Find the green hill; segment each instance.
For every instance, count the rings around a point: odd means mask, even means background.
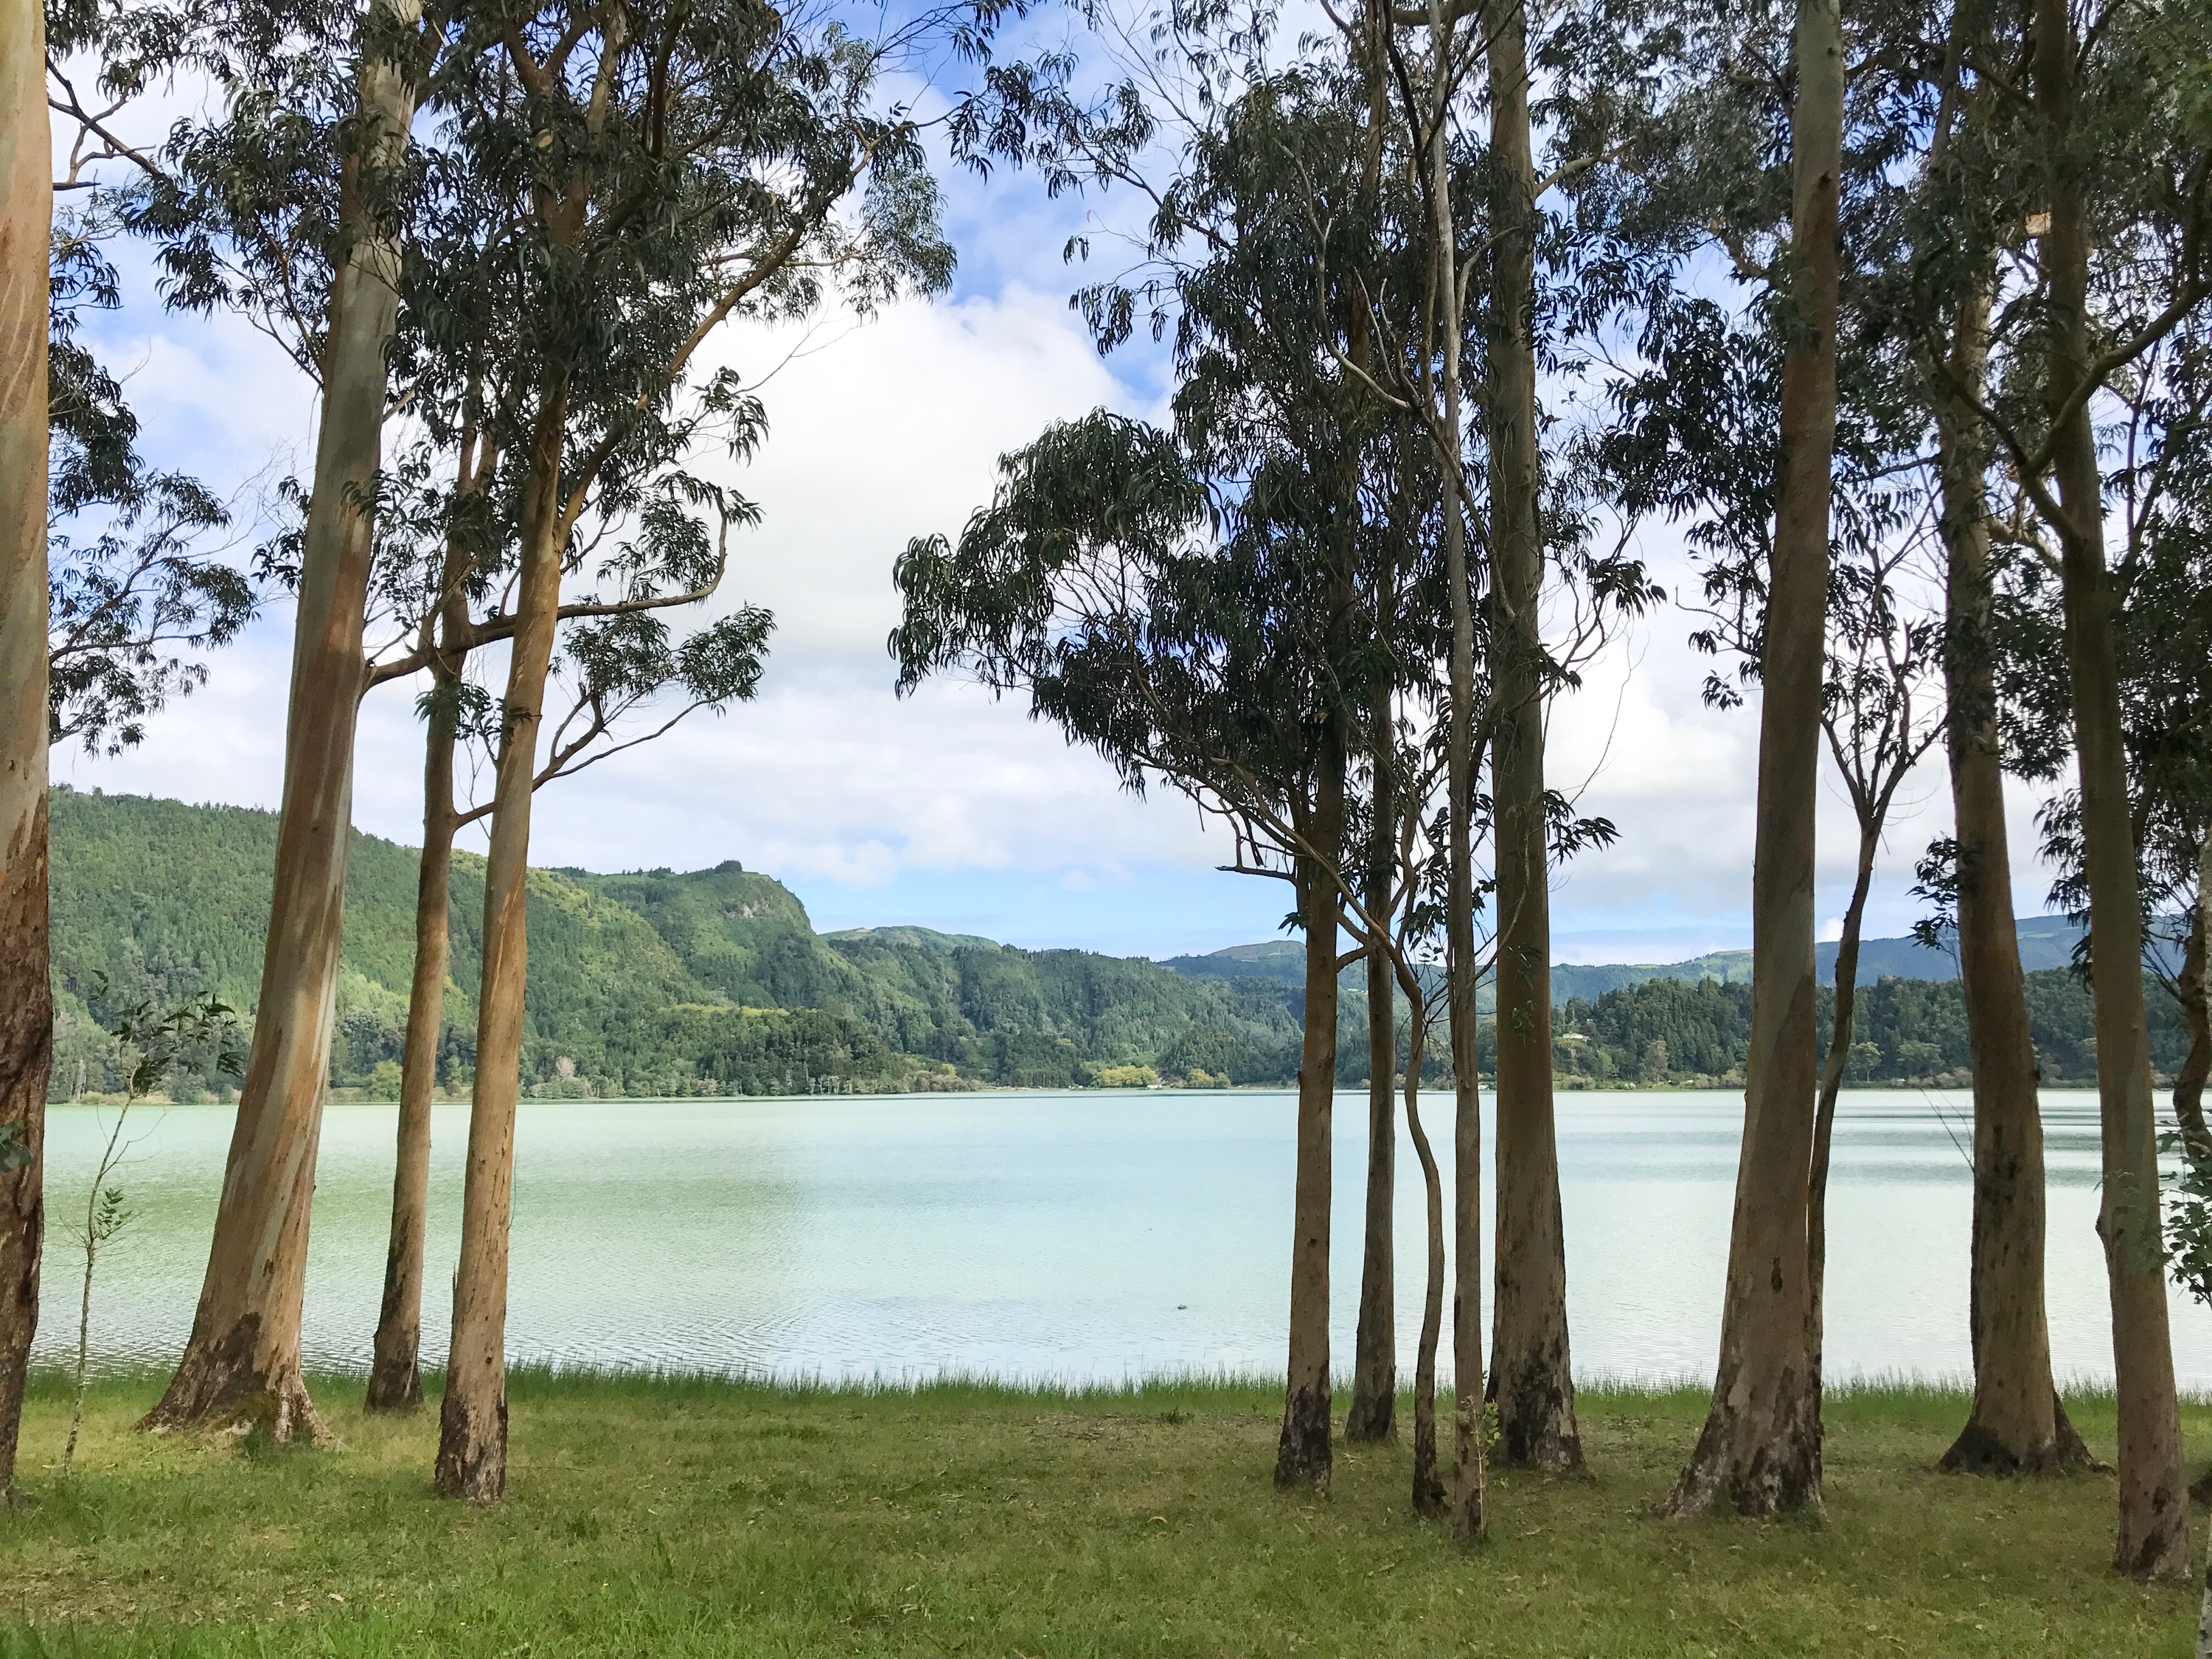
[[[1274,940],[1167,963],[1072,950],[1027,951],[981,938],[902,926],[817,934],[800,901],[781,884],[732,861],[697,872],[533,870],[528,890],[529,960],[523,1060],[526,1085],[538,1095],[793,1093],[1006,1085],[1052,1087],[1166,1079],[1279,1085],[1296,1075],[1303,998],[1303,947]],[[108,999],[172,1001],[210,991],[245,1012],[256,1000],[275,844],[273,813],[57,788],[52,798],[52,900],[58,1092],[116,1087],[109,1046],[87,1007],[105,980]],[[1728,1079],[1741,1067],[1747,1022],[1747,953],[1727,952],[1673,965],[1559,968],[1558,1073],[1571,1085]],[[417,874],[415,849],[356,833],[351,854],[332,1079],[337,1086],[391,1090],[402,1050]],[[1962,1080],[1967,1060],[1958,981],[1901,974],[1871,948],[1851,1073],[1858,1081]],[[457,858],[440,1081],[457,1091],[471,1079],[483,895],[481,860]],[[2094,1073],[2087,993],[2070,970],[2047,967],[2029,976],[2036,1040],[2050,1081],[2086,1081]],[[1369,1073],[1364,969],[1354,965],[1340,981],[1340,1083],[1361,1084]],[[2022,925],[2024,954],[2063,961],[2073,933],[2041,917]],[[2181,1038],[2168,998],[2153,994],[2154,1046],[2162,1070],[2179,1061]],[[1430,1070],[1442,1072],[1442,1041],[1430,1046]]]
[[[1193,981],[1155,963],[1071,951],[1029,952],[981,939],[902,927],[818,936],[795,895],[733,861],[704,871],[600,874],[564,868],[532,871],[527,903],[531,946],[526,1002],[525,1082],[538,1093],[782,1093],[851,1087],[927,1088],[987,1083],[1058,1086],[1160,1073],[1207,1081],[1280,1082],[1296,1071],[1298,999],[1281,988]],[[211,992],[244,1012],[255,1003],[276,832],[271,812],[57,788],[52,811],[54,971],[58,1002],[57,1091],[112,1085],[107,1048],[86,1006],[106,978],[107,999],[171,1000]],[[350,859],[333,1083],[386,1088],[402,1051],[417,866],[416,850],[356,832]],[[457,857],[441,1082],[459,1090],[471,1077],[483,898],[481,860]]]

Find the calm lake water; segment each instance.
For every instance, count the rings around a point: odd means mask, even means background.
[[[1079,1093],[704,1102],[526,1103],[519,1127],[509,1350],[515,1360],[762,1372],[789,1376],[924,1378],[948,1372],[1085,1382],[1179,1370],[1269,1371],[1282,1364],[1295,1103],[1290,1093]],[[1740,1095],[1563,1094],[1559,1121],[1575,1362],[1583,1375],[1709,1377],[1715,1349],[1741,1112]],[[1965,1095],[1914,1091],[1845,1094],[1838,1118],[1830,1219],[1829,1374],[1966,1375],[1970,1105]],[[201,1278],[233,1114],[213,1105],[140,1109],[121,1182],[136,1218],[102,1255],[92,1341],[103,1364],[169,1362],[186,1336]],[[365,1368],[381,1287],[396,1107],[338,1103],[324,1128],[307,1292],[306,1341],[311,1364]],[[2110,1376],[2109,1314],[2094,1219],[2098,1196],[2094,1095],[2053,1091],[2044,1096],[2050,1163],[2050,1317],[2062,1376]],[[74,1342],[82,1206],[112,1113],[77,1105],[52,1110],[44,1358],[57,1358]],[[425,1355],[443,1358],[458,1235],[465,1106],[437,1111]],[[1334,1261],[1335,1353],[1348,1368],[1358,1290],[1364,1094],[1339,1097]],[[1409,1369],[1419,1309],[1422,1197],[1410,1144],[1400,1152],[1399,1306],[1403,1365]],[[2175,1297],[2175,1358],[2185,1386],[2212,1388],[2212,1312]],[[1447,1157],[1449,1100],[1437,1096],[1425,1115]]]

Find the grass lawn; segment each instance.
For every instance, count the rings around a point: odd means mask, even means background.
[[[1998,1483],[1933,1473],[1965,1402],[1932,1391],[1870,1389],[1830,1400],[1826,1518],[1772,1524],[1656,1520],[1652,1510],[1692,1440],[1705,1401],[1697,1395],[1590,1389],[1580,1401],[1589,1473],[1571,1479],[1497,1478],[1489,1542],[1470,1553],[1407,1512],[1405,1449],[1341,1447],[1328,1497],[1279,1497],[1270,1486],[1279,1395],[1257,1384],[1172,1383],[1078,1395],[951,1384],[913,1393],[525,1374],[514,1383],[512,1497],[491,1510],[439,1501],[428,1491],[435,1409],[396,1423],[362,1416],[357,1381],[321,1379],[318,1401],[343,1443],[325,1452],[265,1452],[131,1433],[158,1385],[144,1376],[97,1387],[76,1480],[58,1478],[67,1395],[53,1379],[40,1385],[24,1429],[22,1503],[0,1517],[0,1655],[533,1656],[975,1655],[979,1656],[2186,1656],[2194,1630],[2195,1587],[2135,1588],[2107,1571],[2114,1497],[2109,1475]],[[2074,1405],[2090,1443],[2110,1454],[2110,1402]],[[2188,1410],[2193,1465],[2212,1447],[2212,1408]]]

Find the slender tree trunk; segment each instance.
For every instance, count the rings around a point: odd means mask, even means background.
[[[567,382],[556,374],[543,394],[532,439],[515,635],[513,638],[485,876],[485,902],[475,1075],[465,1182],[461,1250],[454,1283],[451,1344],[434,1482],[440,1495],[492,1503],[505,1496],[507,1443],[504,1354],[514,1143],[526,962],[526,896],[532,804],[547,678],[558,618],[562,543],[561,471],[567,419]]]
[[[1970,1318],[1975,1389],[1968,1420],[1940,1465],[1953,1472],[2014,1474],[2087,1464],[2087,1452],[2056,1395],[2045,1296],[2045,1183],[2038,1072],[2026,1004],[2012,890],[1994,672],[1986,495],[1987,444],[1974,409],[1985,378],[1989,289],[1978,285],[1964,301],[1950,367],[1955,390],[1939,406],[1942,534],[1947,551],[1947,738],[1955,823],[1959,954],[1972,1072],[1975,1185],[1972,1229]]]
[[[1394,1433],[1395,1382],[1395,1241],[1396,1029],[1395,981],[1388,940],[1372,938],[1366,956],[1370,1069],[1368,1162],[1362,1275],[1352,1400],[1345,1431],[1348,1441],[1381,1441]],[[1390,915],[1394,871],[1390,858],[1397,814],[1391,776],[1391,710],[1389,690],[1382,689],[1372,717],[1375,776],[1370,864],[1365,874],[1364,902],[1373,929],[1380,930]]]
[[[1780,422],[1782,459],[1765,628],[1753,902],[1754,970],[1745,1131],[1739,1167],[1718,1365],[1709,1419],[1668,1503],[1676,1515],[1699,1513],[1721,1502],[1754,1516],[1820,1504],[1821,1434],[1814,1358],[1807,1351],[1810,1304],[1808,1209],[1817,1090],[1814,856],[1825,647],[1838,284],[1838,206],[1844,74],[1839,0],[1799,0],[1795,46],[1798,87],[1790,118],[1794,194],[1789,342],[1784,361]]]
[[[1396,1024],[1393,971],[1385,939],[1373,939],[1366,957],[1370,1060],[1369,1144],[1364,1246],[1352,1396],[1345,1429],[1347,1440],[1371,1442],[1390,1438],[1395,1431],[1395,1239]],[[1371,846],[1364,882],[1364,902],[1371,923],[1379,929],[1392,911],[1393,843],[1397,817],[1393,787],[1395,746],[1391,685],[1378,677],[1369,715],[1373,782]],[[1368,95],[1363,148],[1362,200],[1371,208],[1379,185],[1382,143],[1388,115],[1386,71],[1389,7],[1370,0],[1362,8],[1355,61]],[[1386,556],[1373,583],[1376,639],[1388,641],[1397,601],[1395,562]],[[1371,319],[1363,305],[1352,313],[1348,344],[1352,361],[1365,369],[1371,358]],[[1358,512],[1360,444],[1347,441],[1344,460],[1352,520]]]
[[[1828,1049],[1821,1070],[1815,1118],[1808,1206],[1808,1346],[1816,1413],[1819,1408],[1824,1365],[1826,1201],[1836,1109],[1851,1045],[1855,1018],[1856,979],[1864,910],[1882,826],[1878,819],[1862,821],[1854,887],[1844,914],[1835,968],[1833,1020]]]
[[[457,684],[443,674],[429,708],[426,744],[424,830],[419,871],[415,956],[400,1093],[396,1165],[386,1278],[365,1406],[371,1411],[412,1411],[421,1404],[419,1346],[431,1149],[431,1122],[450,950],[450,878],[458,817],[453,799],[458,707],[451,695]]]
[[[1461,485],[1464,426],[1457,250],[1444,101],[1447,82],[1439,76],[1427,127],[1436,265],[1434,309],[1441,336],[1442,421],[1436,444],[1452,632],[1448,671],[1447,1002],[1455,1081],[1454,1285],[1453,1288],[1455,1468],[1450,1509],[1455,1530],[1464,1539],[1478,1538],[1485,1529],[1486,1455],[1481,1315],[1481,1164],[1477,992],[1480,976],[1474,942],[1472,823],[1475,763],[1473,596]],[[1430,30],[1439,56],[1447,55],[1453,32],[1440,0],[1430,0]]]
[[[434,688],[428,708],[424,783],[424,831],[419,872],[415,952],[400,1096],[392,1208],[385,1285],[365,1404],[370,1411],[411,1411],[421,1404],[419,1353],[434,1099],[450,954],[450,883],[453,850],[460,820],[454,802],[454,760],[468,616],[465,582],[473,562],[458,524],[449,533],[444,556],[435,626],[441,647],[430,662]],[[493,445],[478,451],[478,433],[472,426],[464,436],[456,497],[480,495],[495,460]]]
[[[1311,855],[1300,856],[1300,896],[1306,940],[1303,1048],[1298,1082],[1293,1253],[1291,1264],[1286,1395],[1274,1479],[1278,1487],[1327,1486],[1330,1477],[1329,1261],[1333,1100],[1336,1072],[1337,939],[1341,900],[1331,875]],[[1333,861],[1341,854],[1346,759],[1340,733],[1333,733],[1319,762],[1310,823],[1315,851]]]
[[[2143,920],[2129,792],[2115,637],[2117,601],[2105,556],[2101,480],[2087,407],[2065,416],[2062,405],[2089,370],[2087,289],[2090,228],[2077,176],[2054,154],[2049,228],[2041,242],[2051,314],[2047,384],[2055,417],[2052,475],[2057,487],[2066,649],[2074,708],[2085,870],[2089,896],[2094,1014],[2102,1131],[2103,1181],[2099,1229],[2106,1249],[2113,1324],[2119,1498],[2114,1565],[2141,1580],[2188,1571],[2188,1524],[2160,1233],[2154,1101],[2142,969]],[[2034,66],[2037,103],[2054,152],[2073,143],[2073,40],[2066,0],[2037,0]]]
[[[1426,1267],[1422,1319],[1419,1334],[1413,1405],[1414,1426],[1412,1470],[1412,1504],[1418,1515],[1439,1516],[1445,1510],[1445,1492],[1439,1472],[1436,1413],[1437,1368],[1446,1268],[1443,1203],[1438,1166],[1419,1113],[1420,1071],[1425,1046],[1420,995],[1417,981],[1408,994],[1414,1009],[1405,1085],[1405,1105],[1408,1128],[1423,1173],[1425,1195]]]
[[[0,0],[0,1499],[12,1489],[26,1371],[39,1310],[45,1105],[52,1061],[52,1011],[49,978],[47,691],[48,257],[52,222],[51,150],[44,74],[44,10],[36,0]]]
[[[371,204],[377,192],[362,179],[397,162],[413,116],[412,89],[398,67],[364,52],[359,79],[363,147],[348,163],[340,212],[354,241],[333,287],[314,480],[304,540],[272,904],[254,1031],[203,1288],[191,1334],[173,1379],[144,1425],[166,1426],[216,1419],[256,1421],[282,1442],[301,1432],[324,1438],[300,1368],[301,1319],[313,1170],[328,1075],[349,847],[356,723],[366,677],[362,641],[374,530],[363,504],[380,470],[388,347],[396,319],[398,248]],[[421,18],[421,0],[375,0],[379,28],[411,28]]]
[[[1544,562],[1533,313],[1535,216],[1523,0],[1509,0],[1492,30],[1488,58],[1498,240],[1493,262],[1489,466],[1493,576],[1491,601],[1498,714],[1493,742],[1497,896],[1497,1199],[1494,1320],[1488,1393],[1496,1406],[1501,1462],[1558,1472],[1580,1463],[1565,1301],[1566,1272],[1553,1104],[1543,657],[1539,615]]]

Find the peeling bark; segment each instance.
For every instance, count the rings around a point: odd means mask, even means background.
[[[1754,971],[1743,1143],[1736,1188],[1719,1356],[1711,1409],[1698,1443],[1667,1501],[1671,1514],[1689,1516],[1723,1504],[1751,1516],[1820,1505],[1821,1442],[1815,1362],[1807,1348],[1810,1317],[1809,1196],[1816,1111],[1814,844],[1824,671],[1838,281],[1838,210],[1844,74],[1839,0],[1798,0],[1795,46],[1798,87],[1791,114],[1793,192],[1790,336],[1784,357],[1780,425],[1782,455],[1761,666],[1763,682],[1753,901]]]
[[[35,0],[0,0],[0,1499],[12,1486],[28,1355],[39,1315],[45,1103],[52,1055],[47,893],[48,688],[46,508],[49,446],[47,263],[52,219],[51,151],[45,80],[44,11]]]
[[[142,1426],[160,1427],[215,1421],[257,1423],[277,1439],[326,1437],[307,1391],[300,1361],[301,1303],[315,1158],[327,1085],[349,846],[356,715],[367,678],[362,639],[373,552],[373,524],[363,505],[380,468],[387,380],[386,356],[396,319],[398,248],[375,214],[362,171],[392,166],[404,149],[414,94],[396,65],[364,55],[360,80],[361,148],[348,163],[340,209],[352,246],[333,285],[316,465],[303,549],[271,912],[252,1039],[204,1285],[189,1342],[171,1384]],[[420,21],[421,0],[377,0],[376,28],[410,28]]]

